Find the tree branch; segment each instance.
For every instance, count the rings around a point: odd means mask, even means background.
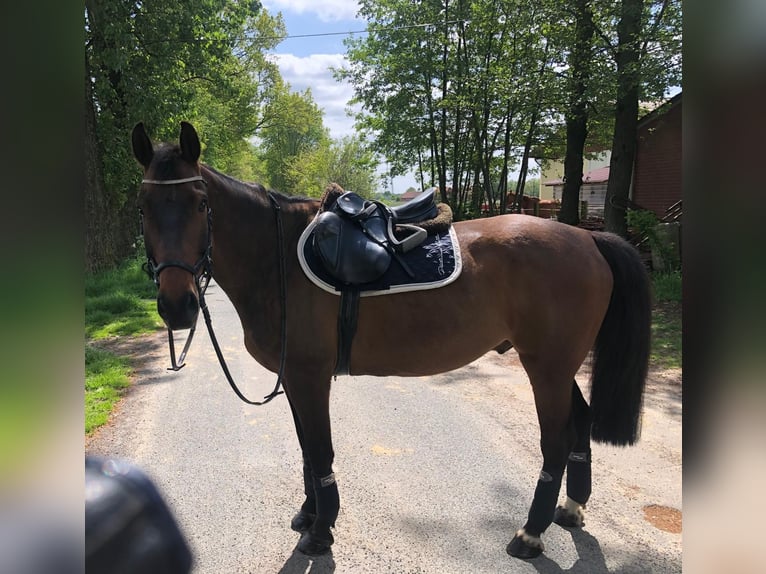
[[[658,29],[663,18],[666,9],[670,2],[670,0],[663,0],[662,5],[649,32],[645,38],[641,46],[640,52],[640,56],[642,59],[645,53],[646,53],[646,49],[649,42],[654,36]]]
[[[593,23],[595,30],[598,35],[603,41],[607,50],[612,56],[612,57],[616,58],[617,52],[616,47],[596,22]]]

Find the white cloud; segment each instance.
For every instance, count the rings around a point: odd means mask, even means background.
[[[345,64],[345,56],[341,54],[314,54],[304,57],[298,57],[292,54],[273,54],[284,80],[290,84],[293,91],[302,92],[309,87],[316,103],[324,112],[324,124],[329,129],[331,137],[338,138],[354,133],[353,124],[353,119],[346,114],[346,109],[349,101],[353,95],[353,88],[348,84],[334,80],[330,67],[339,68]]]
[[[356,19],[356,15],[359,8],[357,0],[325,0],[321,1],[313,0],[264,0],[263,5],[270,13],[283,12],[290,12],[298,14],[314,14],[323,22],[331,22]]]
[[[337,139],[354,134],[353,118],[346,114],[346,109],[353,94],[353,89],[349,84],[335,80],[330,69],[343,67],[346,61],[344,54],[314,54],[304,57],[286,54],[271,54],[275,60],[285,81],[289,83],[293,91],[303,91],[310,87],[314,101],[325,113],[323,121],[330,133],[330,137]],[[393,189],[396,193],[403,193],[410,187],[421,188],[412,173],[394,178]],[[383,175],[385,163],[379,165],[378,174]]]

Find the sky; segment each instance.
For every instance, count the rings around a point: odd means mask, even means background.
[[[354,134],[353,119],[346,112],[349,100],[353,97],[352,85],[333,79],[331,67],[339,68],[344,65],[346,49],[343,43],[346,33],[363,31],[367,25],[364,20],[355,18],[359,7],[355,0],[262,0],[262,4],[271,15],[281,12],[289,36],[278,45],[273,53],[282,75],[295,91],[302,91],[310,87],[315,103],[324,111],[324,126],[329,129],[331,137],[337,139]],[[403,193],[410,187],[420,188],[412,174],[395,178],[393,182],[393,193]],[[323,36],[299,37],[308,34],[327,34]],[[380,173],[385,169],[385,163],[379,169]]]

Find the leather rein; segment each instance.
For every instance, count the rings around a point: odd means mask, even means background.
[[[207,205],[207,245],[204,253],[193,266],[179,260],[173,260],[157,263],[146,247],[147,260],[142,267],[158,288],[160,283],[159,276],[162,270],[171,267],[178,267],[192,274],[197,289],[199,305],[202,311],[210,338],[223,371],[233,391],[245,403],[258,406],[264,405],[285,391],[279,390],[282,385],[286,354],[286,286],[283,229],[280,206],[275,196],[269,191],[268,197],[275,212],[277,229],[279,258],[281,313],[281,344],[280,363],[277,382],[272,392],[259,402],[246,398],[236,385],[225,361],[219,344],[213,330],[211,316],[205,298],[205,294],[213,273],[212,250],[212,209]],[[196,329],[196,322],[191,328],[181,353],[176,361],[173,331],[168,327],[168,341],[171,360],[171,365],[168,370],[177,371],[185,366],[184,361]],[[198,181],[206,185],[206,181],[201,175],[187,178],[167,180],[157,180],[143,179],[141,184],[164,185],[173,185]],[[143,213],[139,210],[141,236],[143,237]]]

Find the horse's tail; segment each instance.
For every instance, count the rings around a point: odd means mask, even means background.
[[[647,271],[636,249],[625,240],[614,234],[594,232],[593,237],[599,250],[611,268],[614,279],[614,284],[607,312],[595,342],[591,379],[592,438],[596,441],[619,445],[635,444],[640,434],[640,419],[650,351],[651,317],[651,285]]]

